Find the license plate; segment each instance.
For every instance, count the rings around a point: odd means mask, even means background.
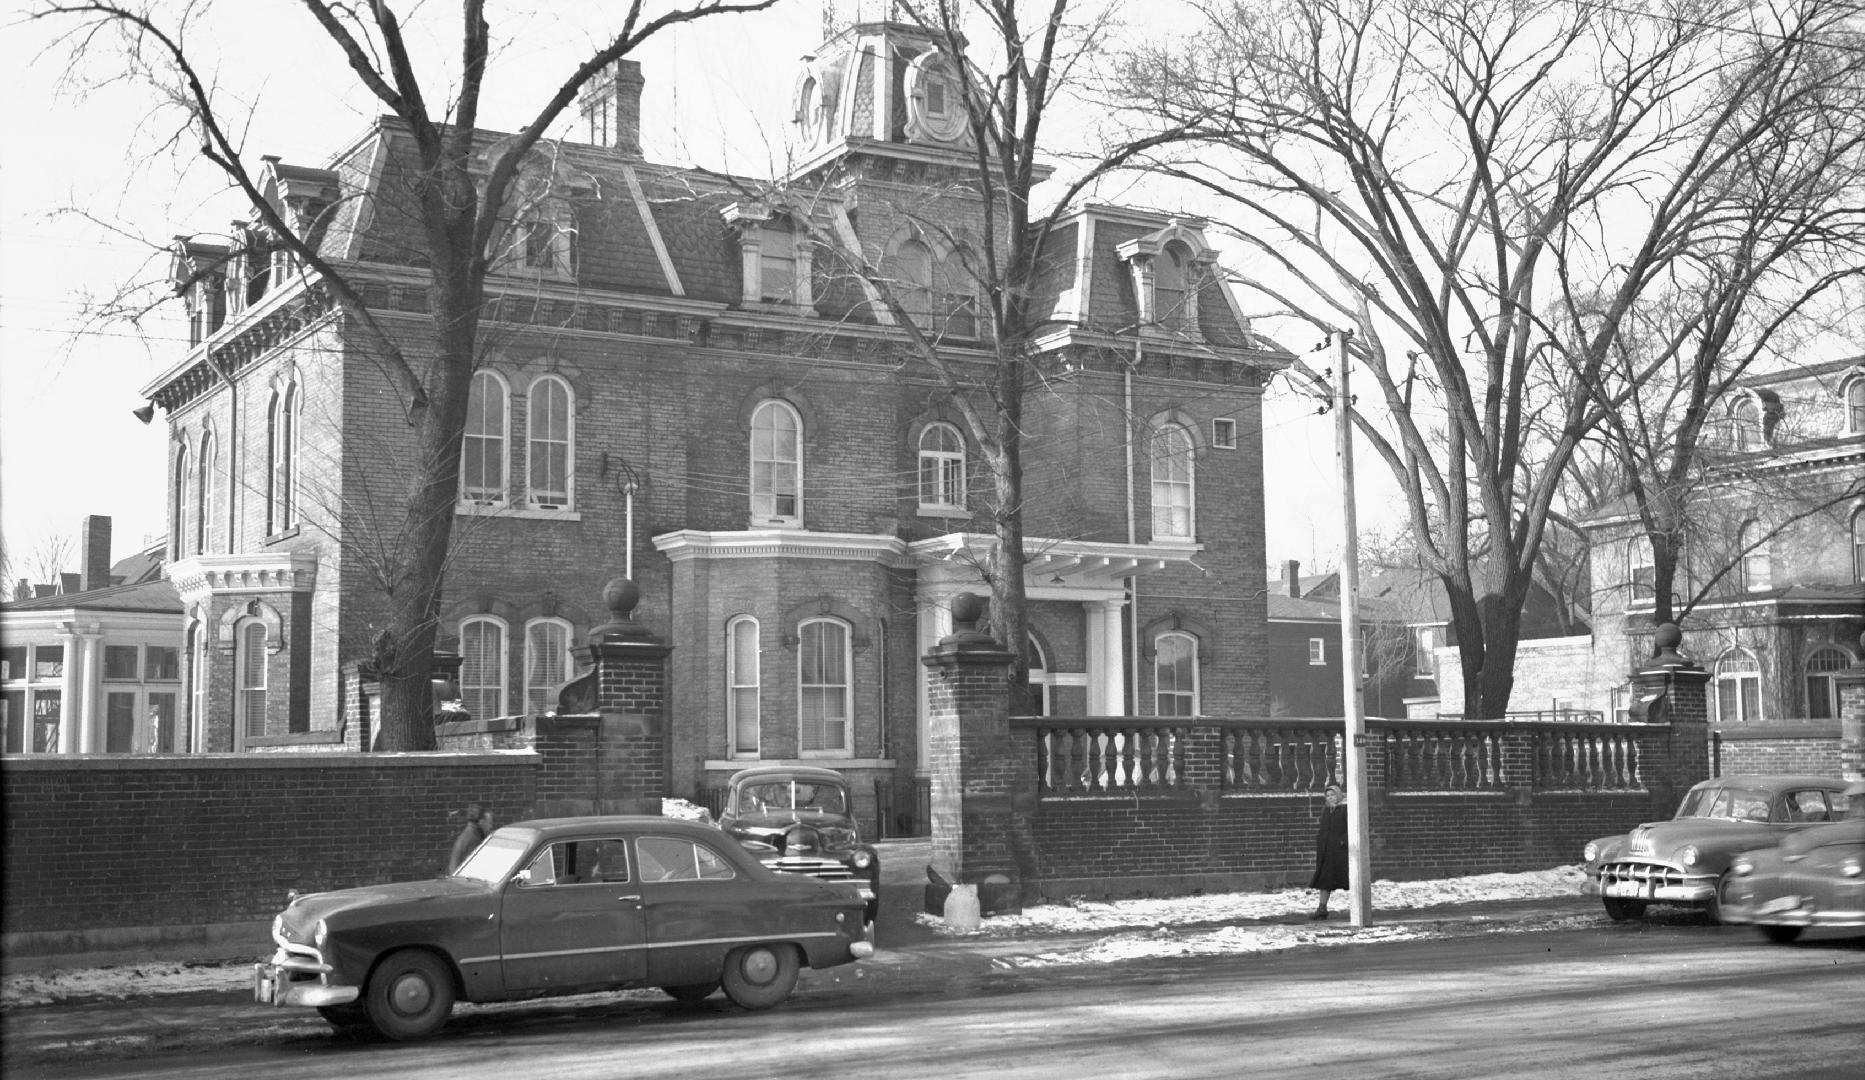
[[[1801,897],[1794,895],[1789,895],[1776,898],[1761,905],[1757,909],[1757,914],[1762,916],[1798,910],[1802,905],[1803,901]]]
[[[1623,898],[1627,897],[1635,898],[1647,895],[1646,887],[1643,883],[1631,881],[1606,882],[1602,887],[1602,895],[1608,897]]]

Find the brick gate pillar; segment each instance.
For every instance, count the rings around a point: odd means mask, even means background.
[[[1846,669],[1832,673],[1839,695],[1840,741],[1839,747],[1841,774],[1845,780],[1865,780],[1865,660],[1859,660]],[[1860,635],[1861,656],[1865,656],[1865,634]]]
[[[597,721],[593,752],[593,797],[605,809],[659,814],[659,801],[669,794],[669,741],[666,714],[668,645],[631,618],[639,599],[639,587],[626,577],[617,577],[606,584],[603,594],[610,620],[592,629],[585,644],[572,651],[583,673],[560,689],[556,714],[538,719],[540,736],[552,720],[562,723]]]
[[[1685,790],[1710,776],[1709,717],[1707,690],[1711,675],[1677,651],[1683,636],[1676,624],[1667,623],[1657,627],[1654,638],[1658,654],[1631,676],[1635,695],[1630,711],[1632,721],[1669,725],[1660,737],[1641,741],[1646,761],[1641,769],[1655,809],[1668,817],[1675,809]],[[1661,760],[1651,761],[1654,751]]]
[[[951,602],[955,632],[942,639],[921,661],[927,667],[931,789],[931,867],[948,881],[960,884],[978,884],[980,905],[986,912],[1020,910],[1021,889],[1034,877],[1029,821],[1036,804],[1033,762],[1019,752],[1008,723],[1013,655],[976,626],[983,604],[974,594],[960,594]]]

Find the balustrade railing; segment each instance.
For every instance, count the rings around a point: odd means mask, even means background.
[[[1578,728],[1564,724],[1546,724],[1533,727],[1534,788],[1553,790],[1644,790],[1638,733],[1624,725],[1603,725]]]
[[[1182,790],[1186,776],[1184,760],[1185,727],[1166,723],[1151,723],[1135,718],[1084,718],[1075,721],[1037,725],[1038,778],[1042,795],[1069,796],[1166,794]]]
[[[1230,792],[1320,794],[1329,782],[1343,782],[1343,731],[1336,725],[1225,726],[1219,732],[1224,790]]]
[[[1508,787],[1504,771],[1504,735],[1509,725],[1476,723],[1392,725],[1384,731],[1387,770],[1385,783],[1389,791],[1443,791],[1466,792],[1499,791]]]

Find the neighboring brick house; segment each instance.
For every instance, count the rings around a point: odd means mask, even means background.
[[[636,619],[670,645],[671,789],[691,794],[748,762],[805,760],[836,766],[858,780],[925,774],[924,652],[950,629],[949,598],[985,588],[975,567],[991,542],[976,451],[947,396],[873,293],[811,235],[858,244],[965,369],[984,370],[980,287],[961,271],[986,215],[951,82],[957,71],[921,31],[898,23],[861,23],[836,34],[806,61],[793,107],[803,164],[775,182],[649,165],[638,151],[640,74],[624,61],[584,95],[584,142],[549,143],[536,154],[508,260],[491,275],[441,632],[458,643],[462,701],[477,716],[547,711],[583,637],[604,619],[603,583],[628,571],[642,588]],[[1052,236],[1037,305],[1046,320],[1024,418],[1032,662],[1046,710],[1094,714],[1265,714],[1261,393],[1291,355],[1250,330],[1219,280],[1199,223],[1129,207],[1078,207]],[[335,732],[355,710],[349,673],[366,658],[381,613],[371,553],[392,540],[407,440],[399,404],[356,333],[313,282],[251,230],[232,244],[177,243],[175,280],[188,299],[196,344],[146,389],[171,424],[172,576],[186,608],[188,706],[205,750],[237,750]],[[396,198],[410,161],[409,135],[385,118],[319,169],[266,160],[263,194],[314,232],[321,251],[356,282],[384,328],[417,351],[425,325],[427,279],[405,241],[413,222]]]
[[[60,582],[36,586],[20,581],[10,602],[0,603],[0,728],[4,729],[5,754],[150,753],[188,750],[188,732],[178,724],[181,684],[181,604],[173,585],[162,577],[161,546],[111,563],[112,518],[95,515],[84,518],[80,543],[81,572],[59,574]]]
[[[1864,355],[1746,379],[1721,404],[1722,414],[1706,435],[1707,494],[1695,501],[1678,593],[1696,593],[1711,573],[1727,569],[1708,597],[1680,620],[1684,653],[1711,671],[1712,719],[1724,731],[1760,725],[1831,727],[1839,716],[1833,672],[1861,661],[1860,635],[1865,629],[1865,360]],[[1604,663],[1628,670],[1652,655],[1650,552],[1634,513],[1617,503],[1589,519],[1595,620],[1594,650]],[[1612,702],[1622,711],[1628,702],[1621,689]]]

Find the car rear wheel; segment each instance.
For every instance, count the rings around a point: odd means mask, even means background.
[[[1761,933],[1771,942],[1778,944],[1790,944],[1799,938],[1804,928],[1799,926],[1773,925],[1760,926]]]
[[[1647,909],[1647,902],[1642,900],[1608,897],[1603,899],[1604,908],[1609,918],[1614,921],[1625,921],[1642,917]]]
[[[403,950],[392,954],[380,963],[371,977],[365,993],[365,1006],[369,1022],[384,1036],[397,1042],[421,1038],[440,1030],[448,1019],[455,997],[452,975],[437,957],[421,950]]]
[[[720,982],[715,981],[703,983],[660,987],[664,992],[677,1001],[686,1004],[696,1004],[705,1000],[720,988]]]
[[[728,997],[741,1007],[753,1010],[769,1008],[783,1001],[791,992],[797,980],[800,965],[795,949],[789,944],[749,946],[735,950],[726,958],[722,982]]]

